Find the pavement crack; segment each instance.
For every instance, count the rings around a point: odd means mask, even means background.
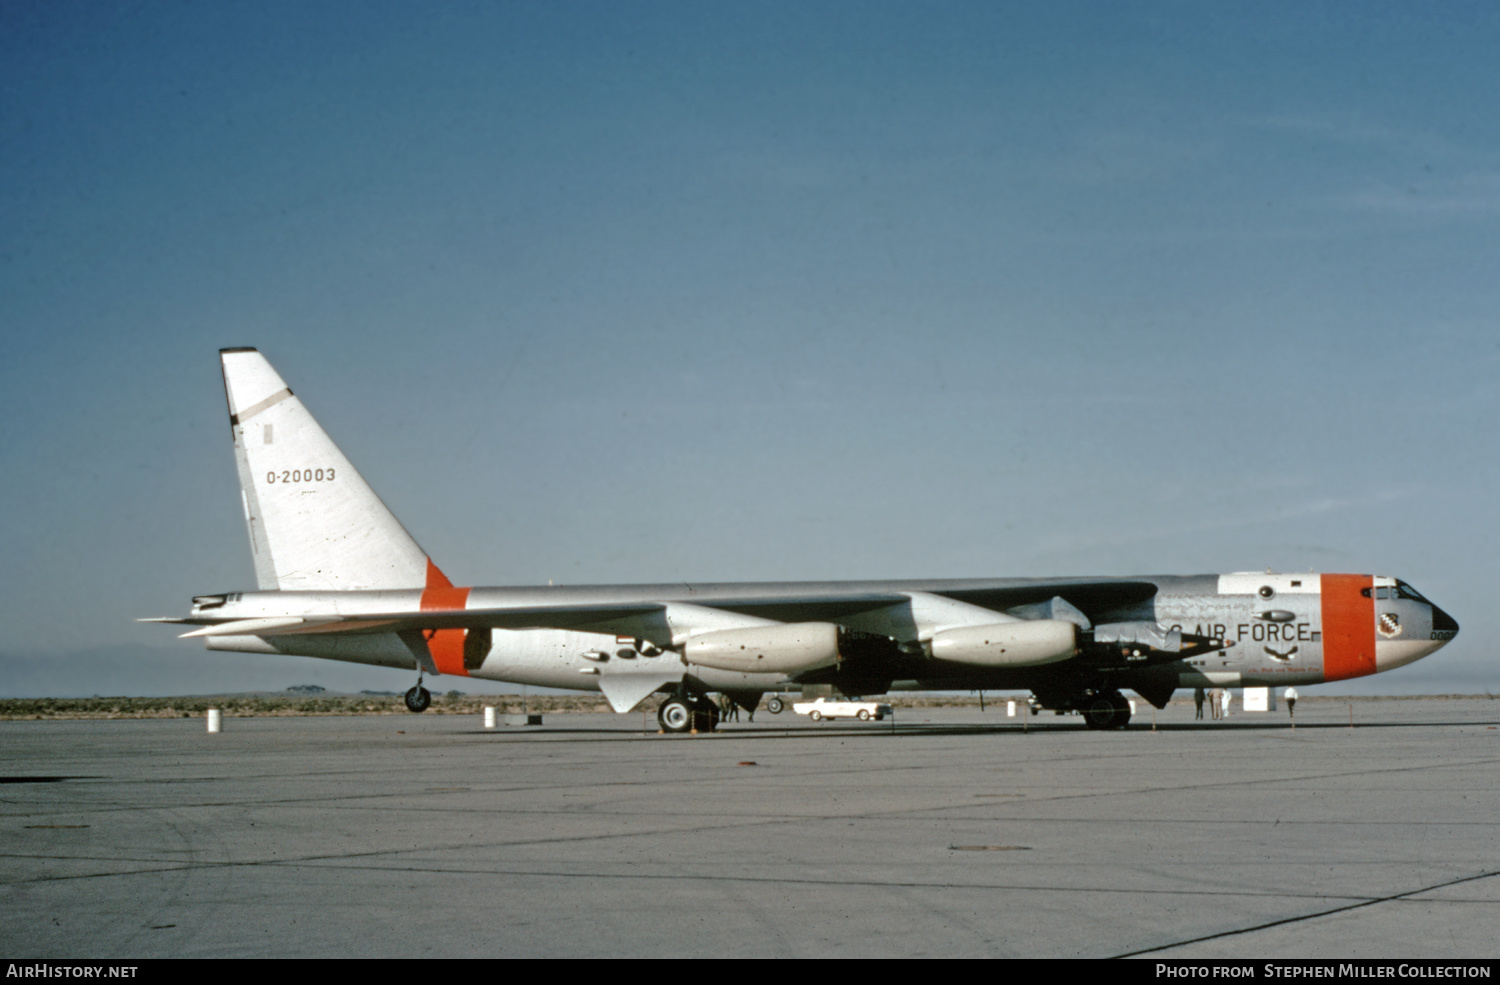
[[[1279,926],[1290,925],[1389,902],[1399,901],[1420,894],[1493,877],[1500,874],[1500,869],[1462,877],[1396,894],[1374,898],[1308,914],[1280,919],[1238,929],[1202,936],[1164,945],[1114,955],[1115,958],[1126,958],[1158,953],[1208,941],[1239,936]]]

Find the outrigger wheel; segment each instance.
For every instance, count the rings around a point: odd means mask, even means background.
[[[1094,729],[1120,729],[1125,727],[1131,716],[1128,700],[1118,691],[1096,694],[1085,702],[1082,709],[1087,726]]]
[[[418,684],[406,692],[404,699],[406,707],[410,712],[417,713],[423,712],[430,706],[432,694]]]

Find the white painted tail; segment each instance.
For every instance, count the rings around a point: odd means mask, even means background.
[[[254,348],[233,348],[220,351],[243,500],[260,590],[353,590],[425,588],[429,583],[429,561],[425,553],[353,467],[268,362]]]

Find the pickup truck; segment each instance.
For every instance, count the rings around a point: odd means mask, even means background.
[[[805,714],[813,721],[819,721],[825,718],[855,718],[861,721],[880,720],[893,713],[890,705],[872,702],[845,700],[831,700],[820,697],[812,701],[793,703],[792,710],[798,714]]]

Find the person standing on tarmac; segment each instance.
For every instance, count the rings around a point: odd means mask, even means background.
[[[1205,699],[1205,689],[1201,687],[1197,687],[1194,691],[1194,700],[1196,712],[1195,716],[1195,720],[1203,720],[1203,710]]]

